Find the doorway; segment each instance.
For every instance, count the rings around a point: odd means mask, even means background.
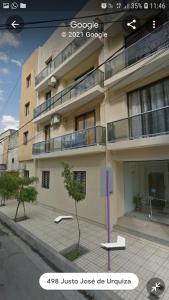
[[[50,152],[50,125],[46,125],[45,128],[45,152]]]
[[[169,161],[143,161],[141,162],[124,162],[124,188],[125,214],[140,218],[146,220],[151,220],[157,222],[163,223],[169,225]]]
[[[95,136],[95,128],[96,124],[95,111],[91,111],[91,112],[86,113],[77,117],[76,118],[75,125],[75,129],[76,131],[80,131],[79,134],[80,134],[79,136],[83,137],[83,141],[84,145],[90,145],[94,144],[96,139]]]

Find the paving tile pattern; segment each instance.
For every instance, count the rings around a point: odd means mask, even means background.
[[[126,238],[126,250],[116,251],[111,253],[111,272],[131,272],[136,273],[139,278],[139,285],[134,291],[116,291],[116,293],[126,300],[146,300],[148,296],[146,288],[146,284],[148,280],[154,277],[158,277],[164,280],[166,287],[165,292],[160,299],[165,300],[169,300],[169,247],[126,233],[115,230],[114,229],[111,235],[111,239],[115,240],[119,234]],[[71,245],[77,242],[77,225],[75,220],[67,220],[56,224],[52,221],[60,214],[56,211],[37,204],[33,205],[27,205],[27,214],[31,218],[21,222],[19,224],[43,241],[51,246],[59,252]],[[75,261],[75,263],[87,272],[107,272],[107,252],[99,246],[101,242],[106,242],[107,238],[106,230],[99,226],[80,220],[81,236],[81,245],[82,245],[89,249],[89,252]],[[15,213],[16,203],[14,200],[9,200],[6,207],[1,207],[0,210],[1,211],[13,219]]]

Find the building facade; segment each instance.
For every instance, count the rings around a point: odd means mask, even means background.
[[[32,122],[33,118],[33,112],[36,105],[37,97],[36,99],[35,82],[35,75],[37,71],[38,57],[38,50],[35,50],[32,54],[23,65],[22,70],[21,94],[20,103],[20,107],[19,140],[19,146],[18,150],[19,166],[20,171],[26,176],[34,176],[35,174],[34,162],[32,158],[32,144],[34,140],[35,132],[35,124]]]
[[[169,25],[168,18],[168,13],[161,14],[155,16],[159,26],[154,30],[152,24],[154,17],[153,15],[147,17],[144,24],[134,34],[123,36],[125,48],[105,65],[105,87],[109,89],[108,95],[109,103],[106,114],[107,126],[107,149],[114,164],[117,172],[115,176],[119,186],[117,189],[118,199],[117,204],[120,208],[118,217],[125,215],[137,217],[145,220],[149,219],[162,223],[169,224],[169,198],[168,194],[169,184],[169,157],[168,153],[169,147],[169,122],[169,93],[168,89],[169,85],[168,52],[168,34],[166,34]]]
[[[39,50],[35,59],[37,63],[37,70],[35,78],[35,91],[37,102],[34,106],[33,120],[30,125],[34,130],[35,137],[29,155],[28,160],[34,161],[34,174],[39,177],[38,190],[38,201],[45,205],[53,207],[65,213],[74,213],[74,203],[69,198],[63,184],[62,171],[62,162],[68,162],[73,168],[77,179],[84,183],[86,191],[86,199],[78,204],[78,212],[79,216],[104,225],[106,224],[106,201],[102,195],[100,182],[102,169],[110,168],[112,172],[113,190],[110,196],[111,206],[111,225],[116,224],[122,215],[142,215],[166,224],[169,219],[169,126],[169,44],[168,29],[169,23],[167,14],[156,15],[160,24],[155,30],[152,26],[153,14],[146,14],[137,32],[128,34],[121,23],[117,26],[108,24],[104,31],[108,34],[107,38],[61,38],[61,28],[56,30],[53,34]],[[26,103],[21,99],[21,111]],[[22,125],[26,121],[22,111]],[[27,155],[25,147],[23,155]],[[146,28],[150,28],[149,33]]]
[[[8,152],[8,158],[7,167],[7,171],[18,171],[19,169],[18,153],[19,139],[19,134],[18,130],[16,130],[10,135],[9,135]]]
[[[9,171],[18,171],[18,131],[14,129],[8,129],[0,134],[0,172]]]

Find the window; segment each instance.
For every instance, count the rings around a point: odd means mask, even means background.
[[[26,79],[26,85],[28,89],[31,85],[31,73]]]
[[[137,137],[151,135],[168,132],[169,130],[169,107],[168,109],[169,103],[169,78],[164,79],[144,87],[129,93],[128,96],[128,109],[129,119],[130,133],[130,137]]]
[[[74,171],[74,179],[78,181],[79,183],[83,184],[84,188],[85,195],[86,193],[86,171]]]
[[[91,111],[91,112],[86,113],[77,117],[76,116],[75,123],[75,130],[81,130],[96,126],[96,124],[95,111]]]
[[[14,158],[12,158],[12,163],[14,163]]]
[[[42,171],[42,187],[48,189],[49,189],[50,174],[50,172],[48,171]]]
[[[45,133],[45,152],[50,152],[50,148],[51,144],[50,139],[50,128],[51,126],[50,125],[46,125],[44,129]]]
[[[95,129],[96,123],[95,111],[91,111],[80,116],[76,117],[75,122],[75,130],[78,131],[79,131],[76,135],[76,141],[78,142],[79,146],[84,146],[91,145],[95,144],[96,140],[96,133]]]
[[[25,146],[28,142],[28,131],[26,131],[25,133],[24,131],[23,138],[23,142]]]
[[[52,69],[52,57],[51,57],[44,63],[46,63],[47,71],[47,75],[49,75],[51,73]]]
[[[24,170],[24,176],[25,178],[29,178],[29,170]]]
[[[26,116],[29,115],[30,102],[29,102],[25,104],[25,114]]]
[[[51,98],[51,91],[47,92],[45,95],[45,99],[47,100]]]

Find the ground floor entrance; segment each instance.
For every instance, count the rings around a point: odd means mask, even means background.
[[[154,161],[128,162],[124,162],[124,211],[126,215],[135,216],[142,219],[148,219],[169,225],[169,161]]]

